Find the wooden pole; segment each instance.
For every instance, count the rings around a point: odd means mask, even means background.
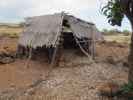
[[[29,55],[25,65],[26,68],[29,68],[29,64],[32,57],[32,50],[33,50],[30,46],[29,51]]]
[[[74,36],[75,40],[78,45],[83,53],[89,58],[90,56],[83,48],[80,44],[80,43],[76,37],[74,34]]]
[[[54,51],[53,56],[51,62],[51,66],[53,66],[55,62],[56,56],[58,50],[58,46],[57,46]]]
[[[95,42],[95,32],[93,31],[93,27],[91,27],[92,39],[92,48],[91,52],[93,52],[91,54],[94,61],[95,58],[95,45],[96,47]]]
[[[51,68],[55,63],[56,55],[59,48],[59,43],[55,48],[52,59],[51,64]],[[56,42],[58,42],[60,37],[59,38],[59,34],[63,33],[62,32],[62,27],[64,16],[64,12],[62,12],[61,15],[62,18],[61,19],[60,28],[59,26],[58,36],[57,34],[58,37]],[[55,44],[56,46],[56,43]]]

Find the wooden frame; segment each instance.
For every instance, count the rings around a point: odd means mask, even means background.
[[[54,51],[51,63],[51,67],[52,66],[55,64],[55,60],[57,55],[57,51],[59,51],[60,47],[59,49],[60,44],[60,42],[56,47]],[[64,16],[64,12],[62,12],[61,15],[62,18],[60,19],[62,19],[60,24],[60,28],[59,29],[58,34],[62,34],[62,31],[63,27],[62,27]],[[58,41],[59,43],[59,39],[62,37],[58,37],[57,42],[56,40],[55,45]],[[59,58],[58,57],[58,59],[59,59]]]

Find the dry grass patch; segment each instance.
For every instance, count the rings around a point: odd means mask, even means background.
[[[105,40],[110,41],[115,41],[121,43],[130,43],[131,38],[130,40],[131,37],[129,34],[129,36],[125,36],[120,34],[118,35],[112,35],[104,36]]]
[[[17,37],[18,37],[21,32],[22,32],[22,28],[20,27],[12,27],[0,26],[0,36],[8,36],[12,38]]]

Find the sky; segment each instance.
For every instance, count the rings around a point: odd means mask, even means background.
[[[0,22],[5,23],[17,23],[23,21],[24,21],[25,16],[26,17],[36,16],[40,15],[51,14],[59,12],[64,11],[67,13],[73,14],[75,16],[84,20],[95,23],[98,29],[100,30],[105,29],[109,29],[116,28],[120,30],[131,30],[130,24],[126,18],[123,20],[122,27],[113,26],[109,25],[105,16],[101,14],[100,10],[101,6],[103,6],[107,0],[0,0]]]

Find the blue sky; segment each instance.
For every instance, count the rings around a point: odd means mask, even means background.
[[[4,22],[8,23],[11,22],[15,23],[18,22],[23,21],[25,17],[41,15],[50,14],[57,12],[59,12],[64,11],[74,15],[77,17],[81,18],[87,21],[89,21],[95,23],[98,28],[99,29],[101,30],[105,28],[108,29],[116,28],[121,30],[128,29],[126,30],[131,30],[130,24],[129,23],[127,19],[125,18],[123,22],[122,27],[113,27],[107,23],[107,19],[100,13],[100,9],[101,5],[104,5],[106,0],[0,0],[0,22]]]

